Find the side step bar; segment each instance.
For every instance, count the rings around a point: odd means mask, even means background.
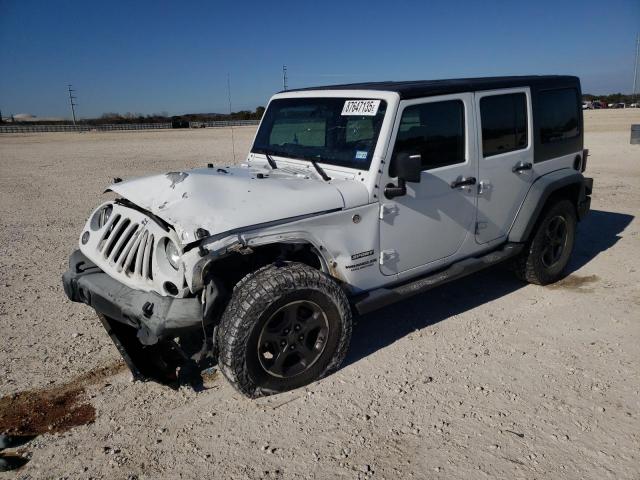
[[[471,274],[514,257],[522,251],[524,244],[518,243],[507,243],[499,249],[482,256],[467,258],[451,265],[442,271],[432,272],[426,275],[395,286],[379,288],[368,292],[355,300],[354,306],[358,313],[362,315],[407,298],[427,291],[438,286]]]

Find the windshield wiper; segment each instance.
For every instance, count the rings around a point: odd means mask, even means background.
[[[276,163],[269,153],[265,152],[264,153],[264,154],[268,162],[271,169],[276,169],[278,168]]]
[[[317,162],[316,160],[310,159],[309,160],[312,164],[318,173],[322,178],[325,181],[330,181],[331,179],[324,170]]]

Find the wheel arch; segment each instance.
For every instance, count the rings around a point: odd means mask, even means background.
[[[281,262],[294,262],[301,263],[323,272],[340,282],[341,280],[335,273],[332,259],[325,248],[307,238],[291,236],[287,237],[258,237],[248,240],[243,244],[237,244],[230,248],[222,255],[213,255],[205,257],[199,261],[194,270],[193,285],[204,287],[213,280],[224,286],[226,291],[231,292],[237,283],[245,276],[269,264]]]
[[[509,241],[516,242],[525,242],[529,240],[545,208],[551,203],[561,198],[571,200],[578,214],[578,204],[585,180],[581,173],[571,170],[564,169],[547,174],[538,178],[532,185],[516,216],[509,233]]]

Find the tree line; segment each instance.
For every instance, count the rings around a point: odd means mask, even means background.
[[[228,114],[214,113],[189,113],[181,115],[170,116],[165,112],[150,115],[146,115],[135,113],[127,113],[123,114],[115,113],[105,113],[98,118],[82,120],[81,122],[92,125],[111,124],[144,123],[178,123],[239,120],[260,120],[266,108],[260,105],[255,111],[244,110]]]
[[[255,111],[244,110],[228,114],[214,113],[191,113],[171,116],[166,112],[157,113],[146,115],[139,113],[128,112],[123,114],[115,112],[108,112],[101,115],[100,117],[77,120],[76,124],[86,125],[125,124],[156,123],[169,123],[181,125],[186,125],[190,122],[224,121],[235,120],[260,120],[266,108],[260,105]],[[19,121],[14,119],[12,123],[17,125],[22,124],[42,123],[36,119],[31,121]],[[72,124],[71,120],[61,120],[59,121],[46,121],[47,124]],[[0,123],[2,123],[2,119],[0,115]]]
[[[640,95],[636,95],[617,93],[613,93],[615,94],[604,95],[582,94],[582,100],[586,102],[599,101],[608,104],[613,103],[611,104],[622,103],[629,104],[637,102]]]

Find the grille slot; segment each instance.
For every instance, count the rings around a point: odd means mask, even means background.
[[[114,249],[117,251],[116,245],[122,241],[122,235],[127,226],[131,223],[129,219],[122,219],[122,221],[114,222],[112,229],[108,236],[105,246],[104,250],[104,254],[105,258],[110,259]]]
[[[126,256],[125,251],[129,249],[132,245],[130,241],[133,235],[137,229],[139,225],[133,223],[129,223],[124,231],[124,233],[116,244],[112,253],[111,259],[116,265],[120,265],[119,259]]]
[[[154,238],[152,234],[147,235],[147,236],[141,260],[141,276],[144,278],[153,279],[152,274],[152,252],[153,242]]]

